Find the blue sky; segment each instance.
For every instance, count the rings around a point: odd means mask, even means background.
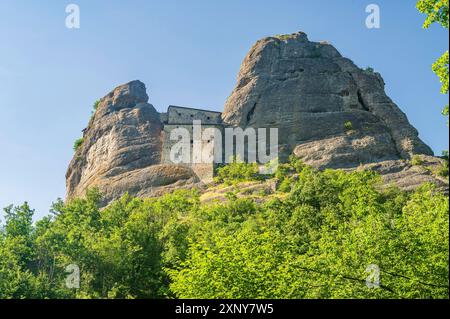
[[[437,25],[425,30],[421,28],[424,17],[415,8],[415,0],[291,0],[264,1],[250,0],[209,1],[205,0],[176,1],[56,0],[0,0],[0,151],[0,207],[27,201],[37,210],[37,218],[46,215],[52,202],[65,194],[65,172],[72,155],[73,141],[79,137],[89,118],[93,102],[121,83],[136,79],[146,83],[151,103],[161,112],[170,104],[222,110],[225,100],[233,89],[241,61],[254,42],[265,36],[303,31],[314,41],[326,40],[361,67],[371,66],[385,78],[387,94],[397,103],[420,133],[421,138],[439,155],[443,149],[448,149],[448,131],[445,118],[439,114],[448,97],[439,93],[440,83],[431,70],[431,65],[448,47],[448,31]],[[65,7],[70,3],[78,4],[81,12],[81,28],[76,30],[65,28]],[[381,29],[369,29],[365,28],[366,6],[371,3],[379,4],[381,11]]]

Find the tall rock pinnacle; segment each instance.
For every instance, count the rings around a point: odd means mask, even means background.
[[[95,187],[100,189],[104,196],[105,203],[122,195],[127,191],[130,195],[143,197],[157,194],[158,190],[175,183],[174,187],[180,187],[187,181],[191,182],[194,177],[190,169],[178,166],[161,164],[161,158],[162,142],[161,137],[163,126],[159,114],[152,105],[147,103],[148,99],[145,86],[141,81],[133,81],[126,84],[119,86],[101,99],[96,111],[87,128],[84,132],[83,143],[76,152],[69,166],[66,176],[67,199],[84,196],[87,189]]]
[[[267,37],[257,42],[244,59],[238,77],[237,85],[226,102],[223,117],[224,122],[243,127],[278,127],[282,155],[288,155],[293,152],[307,163],[320,167],[346,168],[384,160],[408,159],[415,154],[433,155],[432,150],[418,138],[418,132],[410,124],[405,115],[384,92],[384,82],[380,75],[372,70],[361,70],[350,60],[343,57],[330,43],[309,41],[305,33],[299,32],[290,35]]]

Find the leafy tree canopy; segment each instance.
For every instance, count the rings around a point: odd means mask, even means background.
[[[433,185],[426,184],[410,194],[394,188],[380,189],[380,177],[371,172],[317,171],[296,160],[289,164],[281,164],[275,178],[287,184],[282,200],[275,197],[262,203],[244,197],[213,204],[201,204],[197,191],[180,191],[153,199],[137,199],[126,195],[100,210],[101,194],[96,190],[90,190],[84,198],[65,203],[59,200],[53,205],[53,215],[32,224],[33,210],[27,205],[5,208],[5,222],[0,232],[0,298],[299,298],[448,298],[449,224],[448,197],[436,191]],[[67,287],[66,266],[75,264],[80,270],[79,288]],[[371,265],[379,269],[379,285],[371,288],[366,284]]]

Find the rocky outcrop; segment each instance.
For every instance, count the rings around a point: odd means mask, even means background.
[[[84,132],[83,143],[76,152],[70,164],[66,175],[67,199],[84,195],[86,190],[97,186],[104,195],[106,202],[119,197],[126,192],[134,196],[149,196],[153,193],[158,193],[166,188],[170,189],[174,184],[178,187],[194,182],[195,178],[192,172],[189,168],[172,165],[160,165],[162,145],[161,136],[163,127],[158,113],[148,101],[145,85],[139,81],[133,81],[118,87],[101,99],[96,111]]]
[[[372,163],[360,166],[357,170],[372,170],[378,172],[383,178],[383,187],[397,186],[401,189],[408,191],[412,191],[423,184],[428,182],[436,185],[439,190],[447,194],[448,194],[448,177],[441,177],[435,171],[444,165],[444,160],[439,158],[425,155],[419,156],[421,163],[420,165],[413,165],[410,161],[400,160],[396,160],[384,161],[376,163]]]
[[[380,75],[372,71],[361,70],[350,60],[341,56],[335,48],[327,43],[310,42],[304,33],[299,32],[288,36],[272,37],[264,38],[256,43],[245,58],[238,75],[238,84],[226,102],[223,117],[224,122],[243,127],[279,127],[279,141],[283,145],[284,155],[290,154],[299,145],[308,145],[295,151],[298,156],[308,158],[315,157],[322,162],[320,166],[328,165],[334,167],[345,166],[388,159],[409,158],[414,154],[423,154],[432,155],[432,150],[418,138],[418,133],[409,123],[405,115],[384,92],[384,82]],[[309,151],[315,143],[322,145],[320,158]],[[346,127],[347,121],[351,129]]]
[[[417,130],[409,123],[406,116],[385,93],[383,79],[379,73],[358,68],[352,61],[344,57],[331,45],[325,42],[310,42],[305,33],[299,32],[289,35],[264,38],[255,44],[244,59],[239,73],[236,87],[226,102],[222,116],[225,123],[243,127],[277,127],[279,131],[280,157],[283,161],[292,153],[308,164],[320,168],[354,168],[368,164],[411,159],[416,154],[433,155],[432,149],[419,139]],[[403,174],[400,185],[407,189],[421,181],[428,181],[431,177],[415,172],[414,182],[409,186]],[[407,168],[397,163],[395,167]]]
[[[300,32],[290,35],[264,38],[255,44],[246,57],[239,72],[237,85],[226,102],[222,118],[224,125],[247,127],[275,127],[279,129],[280,159],[284,160],[292,153],[308,164],[318,168],[371,169],[381,172],[387,185],[393,184],[408,190],[415,188],[424,182],[434,182],[444,189],[448,189],[448,180],[439,178],[433,172],[443,164],[441,159],[434,157],[430,148],[419,139],[417,131],[410,124],[405,115],[385,93],[383,80],[379,73],[358,68],[352,61],[344,57],[329,43],[309,41],[306,34]],[[88,188],[98,187],[105,196],[105,204],[127,192],[131,195],[143,197],[156,196],[175,189],[202,185],[191,167],[163,163],[162,155],[164,136],[164,125],[162,121],[168,122],[168,114],[159,114],[148,101],[145,85],[139,81],[133,81],[118,87],[102,98],[84,133],[82,144],[76,152],[67,172],[67,199],[83,196]],[[412,165],[410,159],[418,154],[422,155],[424,166]]]

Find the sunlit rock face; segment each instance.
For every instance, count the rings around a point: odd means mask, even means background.
[[[380,74],[360,69],[350,60],[344,57],[329,43],[310,42],[305,34],[300,32],[290,35],[264,38],[255,44],[245,58],[240,70],[236,87],[226,102],[223,117],[224,122],[245,127],[278,127],[282,153],[285,157],[293,152],[307,162],[319,167],[352,167],[361,163],[369,163],[383,160],[408,159],[414,154],[432,155],[432,150],[418,138],[418,132],[410,124],[405,115],[384,92],[384,82]]]
[[[431,149],[419,139],[417,130],[411,126],[405,115],[385,93],[383,80],[379,73],[358,68],[352,61],[344,57],[329,43],[309,41],[305,33],[300,32],[291,35],[268,37],[256,42],[245,58],[239,71],[237,85],[227,100],[222,114],[216,114],[221,125],[260,128],[279,128],[279,157],[283,162],[291,153],[302,159],[305,163],[321,169],[327,168],[354,169],[372,169],[382,174],[386,185],[396,185],[409,191],[426,182],[437,183],[443,190],[448,190],[448,180],[437,176],[431,172],[444,161],[433,156]],[[171,164],[164,159],[163,150],[168,147],[166,130],[170,130],[168,114],[159,114],[150,103],[144,83],[138,81],[132,81],[116,88],[102,98],[95,113],[84,132],[84,142],[74,155],[67,172],[67,199],[84,196],[89,188],[98,187],[104,195],[104,205],[126,193],[140,197],[157,196],[176,189],[203,186],[192,167]],[[410,159],[415,155],[421,155],[423,166],[411,165]],[[191,109],[197,113],[211,118],[211,112]],[[192,120],[201,119],[192,114]]]
[[[161,165],[161,159],[162,141],[161,136],[163,125],[160,120],[160,115],[148,101],[145,85],[139,81],[133,81],[116,88],[107,95],[101,99],[97,109],[87,128],[84,132],[84,142],[75,154],[70,164],[66,175],[67,199],[84,196],[87,189],[97,187],[104,195],[105,203],[122,195],[127,192],[131,195],[144,197],[158,194],[165,190],[185,185],[193,182],[194,176],[189,168],[172,165]]]

